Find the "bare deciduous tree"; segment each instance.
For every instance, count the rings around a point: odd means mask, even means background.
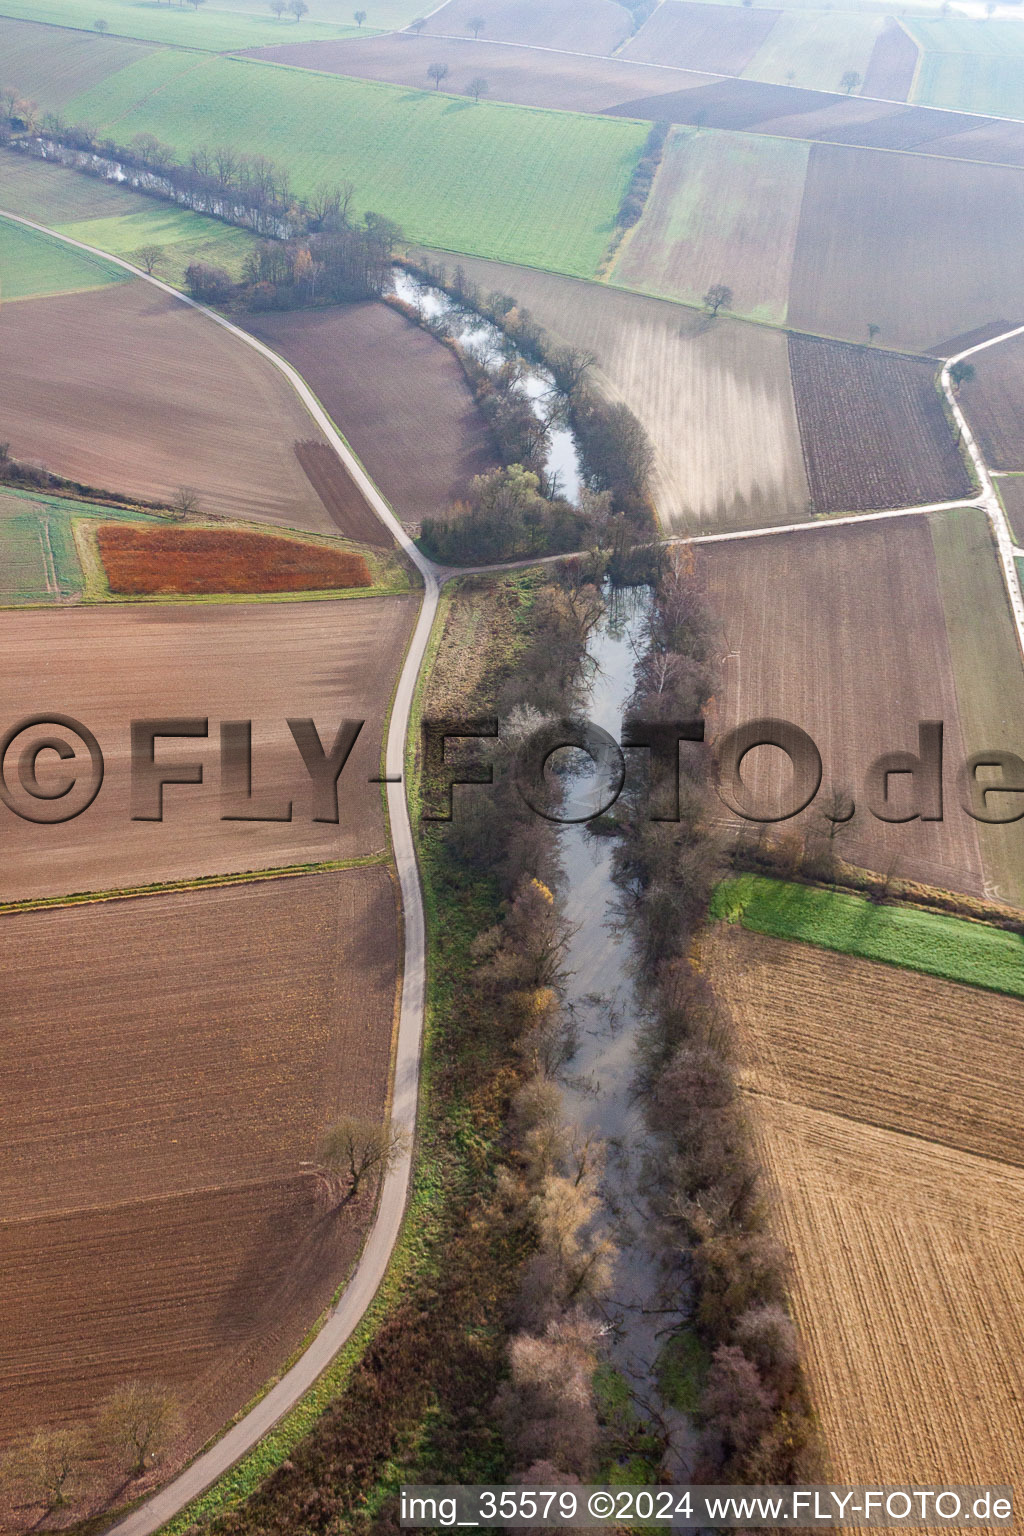
[[[975,367],[970,363],[963,360],[952,365],[949,371],[950,378],[954,388],[954,392],[958,393],[961,385],[972,382],[976,376]]]
[[[102,18],[97,18],[94,23],[94,30],[101,34],[106,32],[108,29],[108,22]]]
[[[475,15],[467,20],[467,29],[473,33],[474,38],[478,38],[480,33],[485,27],[486,23],[485,18],[479,15]]]
[[[152,275],[157,266],[164,260],[164,250],[162,246],[155,244],[147,244],[140,248],[137,253],[140,264],[148,274]]]
[[[289,0],[288,10],[293,14],[297,23],[301,20],[304,15],[308,14],[309,7],[305,0]]]
[[[880,326],[876,323],[868,323],[867,328],[870,342],[874,342],[877,336],[880,332]]]
[[[269,8],[279,21],[288,8],[288,0],[270,0]]]
[[[467,93],[473,96],[475,102],[479,102],[480,96],[486,94],[489,90],[489,83],[485,77],[477,76],[470,81],[467,87]]]
[[[702,301],[705,307],[712,316],[716,316],[720,308],[724,307],[728,309],[731,305],[734,297],[733,292],[727,285],[719,283],[711,286],[705,293]]]
[[[435,82],[435,89],[438,89],[440,84],[449,74],[449,66],[445,63],[440,62],[430,63],[427,69],[427,76]]]
[[[862,77],[856,70],[848,70],[842,75],[840,83],[842,89],[849,95],[852,91],[860,86],[862,82]]]
[[[177,1398],[170,1390],[159,1384],[134,1381],[122,1384],[111,1393],[101,1407],[97,1428],[99,1440],[119,1462],[130,1477],[139,1477],[159,1459],[182,1427],[182,1414]]]
[[[41,1504],[48,1510],[66,1508],[72,1501],[79,1486],[88,1446],[88,1434],[83,1424],[73,1424],[67,1427],[38,1431],[26,1445],[12,1452],[4,1467],[4,1482],[17,1489],[33,1504]]]
[[[193,487],[181,486],[175,495],[171,504],[171,510],[178,519],[184,521],[188,516],[195,515],[199,510],[199,500],[197,491]]]
[[[354,19],[360,29],[367,19],[367,14],[365,10],[358,10],[354,12]]]
[[[319,1163],[346,1185],[340,1204],[347,1204],[356,1198],[363,1184],[373,1175],[383,1177],[408,1147],[408,1137],[402,1129],[357,1116],[347,1116],[338,1120],[323,1136],[319,1152]]]

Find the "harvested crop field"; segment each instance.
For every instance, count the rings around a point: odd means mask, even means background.
[[[1,900],[20,899],[379,854],[386,847],[378,766],[386,714],[416,613],[414,598],[368,597],[303,603],[146,604],[0,613],[5,697],[11,722],[40,710],[39,677],[47,678],[47,698],[95,733],[105,757],[104,786],[92,806],[56,831],[7,814]],[[205,782],[166,788],[162,821],[131,820],[129,730],[132,719],[208,719],[208,737],[156,741],[156,761],[170,765],[202,762]],[[328,751],[343,720],[364,722],[339,779],[339,824],[313,822],[310,779],[286,720],[312,718]],[[219,722],[251,719],[253,806],[241,812],[279,817],[292,802],[292,821],[222,821],[219,787]],[[111,687],[112,658],[117,658],[117,689]]]
[[[321,532],[336,531],[332,518],[295,457],[294,442],[310,438],[315,429],[293,390],[267,361],[197,313],[138,280],[91,293],[27,301],[0,307],[0,342],[6,362],[0,378],[0,411],[13,456],[82,483],[145,499],[170,502],[185,482],[197,492],[201,510]]]
[[[399,516],[406,523],[417,524],[465,493],[471,478],[498,463],[497,449],[456,356],[427,332],[387,304],[369,302],[321,310],[249,316],[245,326],[285,356],[306,379]]]
[[[664,0],[621,52],[625,58],[722,74],[740,75],[773,27],[779,15],[778,11],[695,3],[690,0]]]
[[[707,958],[736,1019],[752,1116],[764,1164],[775,1187],[777,1231],[792,1254],[792,1298],[833,1476],[852,1482],[1019,1482],[1024,1423],[1017,1367],[1024,1340],[1019,1278],[1024,1256],[1024,1180],[1018,1165],[1000,1159],[1020,1142],[1020,1112],[1010,1088],[1020,1073],[1021,1005],[992,995],[734,931],[711,939]],[[963,1392],[963,1360],[968,1359],[975,1390]]]
[[[1009,519],[1014,541],[1019,546],[1024,546],[1024,475],[1002,476],[997,483],[998,494]]]
[[[949,501],[974,494],[974,487],[956,444],[936,384],[938,365],[916,358],[792,335],[789,339],[791,375],[811,493],[816,511],[856,511]]]
[[[455,96],[465,94],[470,81],[479,76],[488,80],[487,99],[527,105],[595,113],[647,92],[676,90],[705,83],[710,77],[675,72],[621,58],[561,54],[541,48],[513,47],[468,36],[452,38],[406,34],[312,44],[297,42],[260,50],[258,57],[278,63],[423,89],[428,82],[427,69],[432,62],[447,64],[450,73],[444,80],[445,91]]]
[[[918,721],[943,720],[949,813],[943,822],[882,823],[861,806],[839,843],[843,857],[852,863],[972,894],[983,894],[984,882],[975,823],[957,808],[955,774],[966,753],[929,524],[925,518],[907,518],[807,531],[701,547],[696,560],[722,636],[723,677],[711,723],[715,739],[739,724],[766,717],[782,718],[802,728],[814,739],[823,760],[823,790],[844,789],[858,802],[868,765],[884,751],[918,750]],[[744,779],[755,792],[780,798],[789,787],[781,753],[764,747],[745,760]],[[774,829],[776,837],[791,838],[818,831],[821,817],[812,807]]]
[[[874,46],[883,25],[882,17],[853,12],[821,14],[798,9],[782,11],[743,73],[748,77],[760,81],[792,84],[800,88],[836,92],[844,90],[842,79],[849,70],[861,75],[867,70]]]
[[[999,344],[969,359],[975,370],[975,378],[961,387],[960,403],[990,467],[999,471],[1024,472],[1024,335]]]
[[[287,1358],[343,1277],[356,1252],[369,1206],[332,1213],[325,1184],[308,1170],[323,1129],[342,1113],[381,1116],[386,1102],[397,975],[397,916],[392,880],[381,867],[7,916],[0,923],[6,985],[0,1090],[5,1136],[0,1166],[0,1325],[8,1342],[0,1372],[0,1442],[29,1428],[86,1415],[118,1382],[135,1377],[163,1380],[181,1396],[190,1424],[174,1459],[194,1451]],[[54,1019],[60,1019],[60,1050],[54,1050]]]
[[[861,88],[864,96],[906,102],[919,56],[918,47],[907,31],[893,18],[888,18],[874,45]]]
[[[112,593],[127,595],[297,592],[371,586],[372,577],[363,555],[293,540],[233,530],[148,528],[123,525],[103,525],[96,530],[97,545]]]
[[[706,318],[672,304],[596,284],[583,284],[551,274],[473,260],[461,261],[467,275],[486,289],[512,294],[561,343],[594,350],[600,362],[594,380],[611,399],[625,402],[642,420],[655,446],[654,500],[665,531],[698,533],[793,521],[806,516],[808,496],[783,333],[721,319],[709,325]]]
[[[794,328],[857,340],[865,339],[868,323],[878,324],[882,346],[924,352],[936,339],[972,329],[998,317],[1024,310],[1024,281],[1014,255],[1024,241],[1024,172],[1004,167],[946,163],[926,156],[882,153],[817,145],[810,156],[791,284],[789,319]]]
[[[662,162],[640,221],[626,241],[612,274],[616,283],[699,306],[710,285],[721,281],[732,289],[731,311],[771,323],[784,324],[808,154],[805,143],[756,136],[674,128],[666,143]]]
[[[470,18],[484,18],[483,35],[490,39],[595,54],[609,54],[630,34],[629,14],[613,0],[575,0],[570,8],[558,0],[450,0],[428,17],[426,34],[468,34]]]

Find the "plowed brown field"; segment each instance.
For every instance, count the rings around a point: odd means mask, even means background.
[[[789,336],[790,361],[796,405],[812,497],[817,511],[846,511],[876,509],[946,501],[973,494],[972,484],[945,414],[937,386],[938,365],[911,357],[797,336]]]
[[[484,18],[483,36],[491,39],[596,54],[611,53],[630,32],[629,16],[612,0],[578,0],[569,8],[557,0],[450,0],[430,15],[425,29],[428,34],[469,34],[469,20],[475,16]]]
[[[740,74],[774,26],[780,12],[767,9],[731,8],[723,11],[719,5],[692,3],[688,0],[664,0],[637,35],[624,46],[623,53],[627,58],[723,74]]]
[[[884,28],[875,42],[861,89],[866,97],[884,98],[895,101],[906,101],[919,56],[918,46],[907,32],[893,18],[888,18]]]
[[[184,483],[197,491],[202,511],[335,533],[334,522],[296,459],[292,444],[316,433],[295,393],[273,366],[209,321],[141,281],[95,292],[23,301],[0,308],[0,418],[15,458],[42,463],[67,478],[132,496],[169,501]]]
[[[776,1197],[777,1226],[792,1255],[792,1295],[813,1394],[825,1434],[833,1478],[854,1483],[1018,1483],[1024,1471],[1024,1400],[1020,1368],[1024,1340],[1024,1175],[1019,1165],[1023,1114],[1013,1088],[1024,1065],[1024,1011],[1018,1001],[737,930],[714,935],[706,957],[736,1020],[754,1126]]]
[[[2,807],[4,845],[0,900],[132,886],[180,878],[361,856],[382,850],[385,843],[380,786],[375,783],[386,714],[416,611],[415,598],[364,598],[310,603],[105,606],[53,613],[14,611],[0,614],[0,647],[7,726],[49,707],[70,715],[94,731],[105,757],[103,789],[86,812],[62,826],[35,826]],[[171,716],[209,719],[209,738],[157,741],[157,762],[202,762],[205,782],[166,789],[163,822],[130,820],[130,721]],[[339,779],[339,825],[312,822],[308,775],[285,720],[295,718],[313,718],[328,751],[342,719],[366,721]],[[252,719],[253,790],[264,814],[277,814],[293,802],[293,821],[244,822],[220,820],[219,722]]]
[[[0,1040],[0,1328],[6,1341],[0,1371],[0,1437],[88,1412],[116,1382],[136,1377],[168,1381],[188,1408],[189,1426],[178,1456],[195,1449],[288,1356],[342,1278],[355,1252],[368,1208],[333,1214],[323,1182],[308,1169],[323,1128],[341,1113],[382,1114],[389,1075],[397,959],[397,918],[392,880],[382,867],[8,916],[0,918],[0,951],[6,979]]]
[[[1018,337],[977,354],[969,360],[976,370],[976,378],[962,388],[961,403],[990,467],[997,470],[1019,472],[1024,470],[1024,337]]]
[[[857,802],[869,764],[884,751],[917,750],[919,721],[943,720],[945,728],[947,814],[942,822],[882,823],[861,806],[838,845],[850,861],[884,871],[895,865],[899,875],[981,895],[983,878],[975,824],[958,808],[955,776],[965,752],[929,524],[924,518],[846,526],[701,547],[697,562],[722,631],[723,683],[712,720],[716,735],[744,722],[774,715],[801,727],[815,740],[823,761],[823,785],[849,789]],[[765,747],[744,762],[744,778],[776,795],[789,784],[782,753]],[[775,830],[783,834],[822,826],[815,805]]]
[[[472,477],[497,463],[497,450],[455,355],[421,328],[383,303],[362,303],[325,310],[251,316],[246,326],[290,360],[309,383],[403,521],[415,524],[438,512],[463,493]]]

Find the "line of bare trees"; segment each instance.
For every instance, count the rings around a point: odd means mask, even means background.
[[[815,1479],[819,1455],[816,1430],[800,1368],[795,1331],[787,1309],[785,1254],[770,1231],[768,1206],[747,1120],[736,1086],[731,1022],[701,965],[698,937],[722,854],[710,829],[710,758],[705,746],[686,743],[680,755],[680,821],[648,820],[644,784],[628,788],[617,808],[623,835],[616,850],[616,876],[652,1021],[644,1037],[640,1081],[652,1141],[648,1172],[652,1218],[660,1227],[666,1257],[691,1297],[688,1327],[707,1363],[699,1384],[696,1482],[783,1484]],[[699,718],[715,685],[712,633],[688,553],[666,553],[637,668],[631,710],[646,721]]]

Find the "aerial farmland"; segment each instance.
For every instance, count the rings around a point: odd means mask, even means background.
[[[592,1528],[591,1486],[623,1499],[615,1529],[652,1528],[631,1490],[782,1489],[761,1526],[812,1525],[786,1491],[819,1486],[956,1490],[985,1520],[932,1514],[918,1528],[1006,1527],[1024,1441],[1024,1146],[1019,1105],[1024,965],[1024,22],[1015,0],[848,0],[446,0],[0,0],[0,956],[0,1536],[365,1536],[458,1523],[407,1490],[489,1487],[501,1505],[464,1504],[462,1524]],[[703,1504],[690,1524],[729,1531],[751,1521]]]

